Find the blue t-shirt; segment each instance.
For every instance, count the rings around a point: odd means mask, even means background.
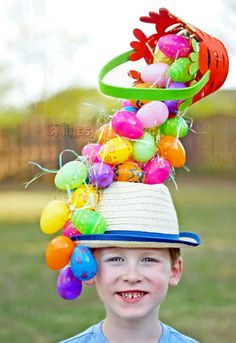
[[[109,343],[109,342],[105,337],[102,331],[102,322],[101,322],[97,324],[93,326],[92,326],[85,331],[75,336],[60,342],[61,343]],[[162,329],[162,333],[160,338],[158,342],[156,343],[199,343],[199,342],[193,339],[182,334],[169,326],[162,323],[161,322]]]

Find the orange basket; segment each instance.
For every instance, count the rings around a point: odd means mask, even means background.
[[[218,39],[187,23],[178,17],[172,14],[166,8],[160,8],[159,13],[153,12],[149,12],[149,16],[144,16],[140,18],[140,21],[148,23],[155,24],[156,33],[148,37],[139,29],[134,29],[134,35],[140,40],[131,42],[131,46],[134,50],[130,55],[130,61],[136,61],[143,57],[148,64],[152,63],[155,47],[160,37],[170,33],[177,33],[183,29],[187,29],[195,40],[199,43],[199,49],[198,58],[199,68],[195,79],[198,81],[208,71],[210,71],[210,76],[208,81],[202,89],[193,97],[192,102],[193,103],[214,92],[220,88],[226,79],[228,73],[229,63],[228,54],[226,49],[222,42]]]

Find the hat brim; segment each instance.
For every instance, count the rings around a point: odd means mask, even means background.
[[[161,248],[170,247],[175,248],[192,247],[197,246],[201,243],[201,239],[197,234],[190,232],[182,232],[177,235],[175,234],[166,234],[154,233],[139,231],[118,230],[116,231],[107,231],[103,234],[99,234],[83,235],[72,236],[71,238],[75,243],[77,245],[84,245],[90,248],[116,247],[129,248]]]

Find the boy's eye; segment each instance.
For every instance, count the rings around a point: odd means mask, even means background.
[[[158,260],[154,258],[150,257],[146,257],[142,259],[142,262],[158,262]]]
[[[121,262],[124,260],[120,257],[111,257],[106,260],[109,262]]]

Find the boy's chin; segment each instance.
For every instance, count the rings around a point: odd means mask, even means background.
[[[135,307],[137,308],[126,308],[121,310],[116,309],[112,314],[112,316],[115,316],[125,321],[133,322],[133,321],[137,323],[138,320],[142,320],[146,317],[152,316],[153,314],[156,318],[157,308],[154,308],[150,309],[139,307],[140,308]]]

